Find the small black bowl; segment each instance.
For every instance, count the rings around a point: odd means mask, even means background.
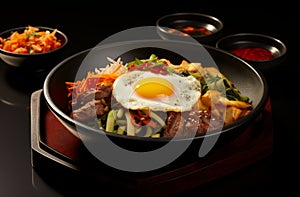
[[[239,34],[234,34],[226,36],[217,41],[216,46],[218,48],[229,52],[239,57],[246,61],[256,69],[262,71],[263,73],[267,73],[272,70],[279,66],[285,58],[287,51],[287,47],[283,42],[276,38],[266,35],[254,33],[237,33]]]
[[[68,37],[62,32],[58,30],[56,30],[55,36],[57,40],[61,42],[61,46],[60,47],[53,50],[47,52],[37,53],[29,54],[31,53],[16,53],[5,50],[2,48],[0,48],[0,56],[3,61],[9,65],[16,68],[23,68],[26,70],[36,71],[39,70],[43,70],[51,65],[55,65],[57,64],[56,59],[57,61],[68,42]],[[6,39],[10,37],[13,32],[23,33],[26,28],[28,28],[28,26],[26,27],[19,27],[10,29],[0,33],[0,37],[4,39]],[[33,26],[39,28],[39,32],[47,31],[52,32],[56,29],[53,28],[40,26]]]
[[[157,20],[156,25],[159,34],[163,39],[178,40],[187,40],[192,38],[201,43],[202,44],[212,44],[220,38],[223,27],[222,21],[215,17],[210,15],[198,13],[175,13],[167,15],[161,17]]]

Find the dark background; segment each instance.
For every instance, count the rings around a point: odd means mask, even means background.
[[[19,3],[6,1],[1,3],[0,20],[0,31],[21,26],[38,25],[58,28],[68,36],[69,42],[62,59],[86,49],[93,47],[102,40],[111,35],[120,31],[139,26],[154,26],[157,19],[166,14],[178,12],[194,12],[203,13],[215,16],[224,22],[224,34],[228,34],[246,32],[266,34],[278,38],[286,44],[288,50],[285,62],[269,74],[267,79],[270,90],[270,94],[273,113],[274,137],[273,155],[241,173],[235,174],[205,187],[194,190],[200,195],[216,195],[249,196],[261,194],[274,194],[281,192],[287,194],[297,191],[297,186],[299,171],[300,130],[298,126],[299,118],[299,81],[300,77],[298,56],[299,36],[298,20],[299,16],[299,11],[295,5],[284,2],[277,3],[270,1],[249,1],[214,3],[184,0],[186,1],[143,1],[133,2],[129,1],[113,2],[106,2],[100,1],[93,3],[87,1],[67,3],[50,1],[40,2],[28,1]],[[27,79],[22,86],[23,90],[15,90],[21,92],[21,99],[26,100],[25,105],[14,107],[0,103],[1,124],[0,131],[0,196],[60,196],[59,192],[52,191],[51,187],[46,185],[41,189],[34,188],[31,183],[32,173],[30,163],[30,125],[29,102],[30,93],[41,88],[42,79]],[[7,95],[4,91],[0,95]]]

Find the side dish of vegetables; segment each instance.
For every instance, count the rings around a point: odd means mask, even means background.
[[[61,47],[62,43],[61,42],[56,36],[57,29],[54,29],[51,33],[49,30],[43,31],[39,29],[41,28],[30,26],[30,25],[25,28],[23,32],[13,31],[9,37],[0,37],[0,48],[6,51],[14,53],[23,54],[34,54],[48,52],[56,49],[60,47]]]

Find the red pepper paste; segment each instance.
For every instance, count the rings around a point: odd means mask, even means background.
[[[258,47],[246,47],[242,48],[237,48],[230,51],[233,54],[240,57],[241,58],[245,60],[250,60],[254,61],[263,60],[269,60],[274,59],[274,55],[268,50],[264,48]]]
[[[171,33],[177,33],[178,35],[185,36],[206,36],[212,34],[212,32],[206,28],[204,27],[195,27],[189,26],[185,26],[183,27],[178,27],[177,30],[173,29],[169,29],[168,32]],[[177,31],[178,29],[179,31],[179,32]]]
[[[186,26],[180,29],[180,30],[190,35],[210,35],[212,32],[207,29],[203,27],[198,27]]]

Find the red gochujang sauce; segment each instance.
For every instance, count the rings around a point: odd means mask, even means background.
[[[240,48],[232,49],[230,52],[235,55],[240,57],[241,58],[245,60],[255,61],[259,61],[268,60],[274,59],[275,56],[268,50],[264,48],[260,47],[242,47],[244,48]]]

